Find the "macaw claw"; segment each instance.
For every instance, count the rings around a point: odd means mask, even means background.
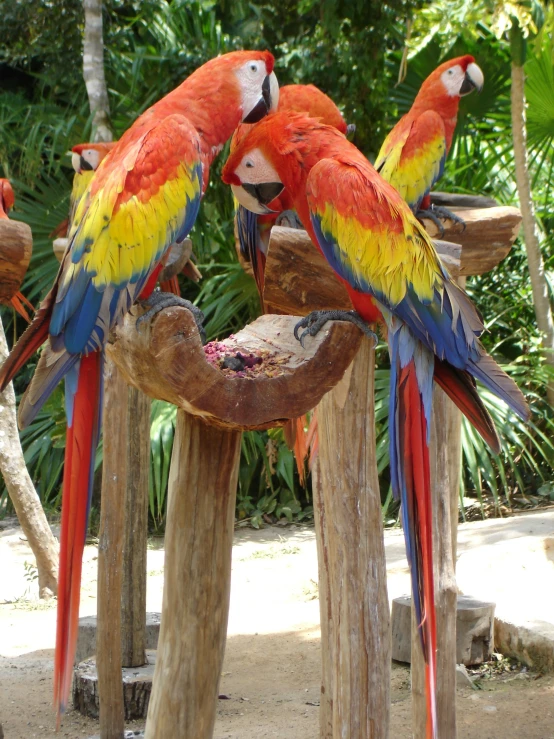
[[[432,204],[429,209],[422,209],[417,211],[416,216],[420,221],[425,218],[431,220],[436,225],[439,230],[439,238],[442,238],[444,234],[444,227],[442,223],[439,219],[448,220],[455,224],[461,224],[462,226],[461,233],[466,229],[466,223],[462,218],[445,207]]]
[[[275,225],[279,226],[292,228],[299,229],[303,229],[304,227],[297,214],[294,210],[289,209],[282,212],[276,217]]]
[[[311,312],[297,323],[294,328],[294,335],[304,348],[304,340],[306,336],[316,336],[326,322],[334,320],[350,322],[357,326],[365,335],[373,341],[375,346],[378,344],[378,337],[369,327],[356,311],[328,310],[317,310]],[[302,328],[306,329],[299,336],[299,330]]]
[[[147,306],[148,310],[136,320],[136,325],[137,329],[145,320],[149,320],[158,313],[166,308],[176,306],[185,308],[192,313],[200,335],[203,344],[206,344],[206,334],[203,326],[204,316],[203,312],[196,306],[187,300],[171,293],[161,292],[158,288],[145,301],[139,301],[143,306]]]

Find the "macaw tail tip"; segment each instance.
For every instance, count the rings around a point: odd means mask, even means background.
[[[71,685],[78,632],[80,592],[83,554],[85,543],[94,469],[95,451],[97,446],[102,395],[103,356],[96,352],[81,358],[78,366],[74,370],[77,377],[66,376],[66,399],[68,410],[68,424],[66,440],[62,502],[56,644],[54,674],[54,703],[59,723],[68,703]]]
[[[25,297],[21,292],[17,292],[10,300],[11,305],[20,316],[29,323],[31,323],[31,320],[26,310],[25,306],[34,312],[35,311],[34,307]]]

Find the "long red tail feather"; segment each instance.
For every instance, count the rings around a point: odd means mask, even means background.
[[[17,292],[16,294],[12,296],[10,302],[12,306],[20,316],[24,318],[28,323],[31,323],[31,320],[27,312],[26,307],[33,311],[34,311],[34,307],[21,292]]]
[[[427,735],[429,739],[436,739],[437,733],[436,694],[436,627],[433,568],[432,519],[432,503],[428,439],[428,423],[423,398],[423,391],[419,384],[415,361],[411,359],[403,369],[399,366],[392,376],[396,384],[390,389],[394,395],[393,410],[390,419],[393,450],[391,461],[394,485],[401,497],[401,513],[412,580],[412,594],[422,649],[426,667]]]
[[[283,428],[286,443],[293,452],[301,485],[305,485],[305,462],[308,455],[307,434],[305,430],[308,422],[306,414],[302,416],[288,421]]]
[[[469,373],[458,369],[435,357],[434,379],[471,423],[495,453],[499,454],[501,447],[500,440],[495,425],[477,391],[474,380]]]
[[[88,512],[100,409],[102,372],[102,356],[96,352],[81,358],[77,391],[74,397],[72,418],[67,430],[63,487],[58,596],[58,608],[54,680],[54,701],[57,712],[57,724],[59,728],[61,715],[66,709],[71,683],[77,637],[82,561],[86,535]]]
[[[180,297],[181,293],[179,284],[177,276],[175,276],[165,281],[160,282],[160,290],[165,293],[172,293]]]
[[[0,392],[2,392],[18,371],[47,339],[50,317],[55,297],[55,288],[49,293],[41,304],[32,321],[13,348],[8,357],[0,369]]]

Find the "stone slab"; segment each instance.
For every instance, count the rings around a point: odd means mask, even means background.
[[[77,664],[95,655],[96,651],[96,635],[97,621],[96,616],[87,616],[79,619],[79,626],[75,660]],[[146,633],[145,638],[147,650],[153,650],[157,649],[159,633],[161,614],[157,612],[148,612],[146,615]]]
[[[456,660],[458,664],[467,665],[480,664],[489,659],[493,649],[494,619],[494,603],[477,600],[469,596],[459,595],[457,605],[456,634]],[[397,661],[409,663],[411,659],[411,597],[407,596],[394,598],[392,605],[391,623],[392,635],[392,658]]]
[[[539,620],[516,624],[500,618],[495,618],[495,649],[503,655],[515,658],[522,663],[539,672],[554,673],[554,624]]]

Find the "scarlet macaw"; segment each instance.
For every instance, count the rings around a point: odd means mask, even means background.
[[[116,142],[106,142],[92,143],[77,144],[72,149],[72,165],[75,172],[73,179],[72,189],[70,199],[69,217],[63,220],[49,236],[53,237],[65,238],[70,230],[78,203],[82,197],[87,191],[96,170],[101,162],[114,146]]]
[[[263,215],[256,215],[239,204],[235,220],[242,258],[251,263],[254,277],[263,310],[263,294],[266,256],[271,228],[285,212],[292,210],[292,200],[284,190],[280,195],[267,206],[273,212]],[[331,98],[313,85],[294,85],[280,87],[278,110],[304,113],[338,129],[345,134],[355,127],[347,125],[340,111]],[[237,128],[231,142],[231,153],[253,126],[244,123]]]
[[[8,220],[10,211],[14,206],[15,202],[15,198],[12,186],[8,179],[0,178],[0,219]],[[11,298],[9,302],[12,306],[26,321],[30,323],[30,319],[25,306],[34,311],[34,307],[21,292],[17,291]],[[0,251],[3,245],[0,242]]]
[[[459,218],[444,208],[431,208],[429,192],[443,173],[446,158],[449,153],[456,124],[460,98],[476,89],[481,92],[484,82],[484,75],[472,56],[467,55],[444,62],[423,82],[409,112],[401,118],[383,142],[375,163],[375,168],[387,182],[391,183],[419,217],[428,217],[436,223],[442,232],[444,228],[436,216],[441,216],[459,222]]]
[[[2,390],[33,352],[46,340],[37,368],[19,408],[19,421],[22,428],[30,423],[61,378],[66,377],[66,408],[68,421],[64,473],[54,693],[59,719],[66,706],[71,679],[77,632],[81,566],[90,498],[94,456],[100,428],[104,347],[111,329],[120,322],[137,299],[149,297],[172,242],[184,240],[194,224],[203,192],[208,184],[210,164],[241,121],[257,122],[278,100],[278,85],[273,71],[274,59],[270,52],[242,51],[224,55],[206,63],[174,90],[141,115],[101,163],[76,208],[69,242],[54,286],[41,305],[33,323],[19,341],[0,371],[0,386]],[[184,301],[199,320],[200,311]]]
[[[431,239],[396,190],[381,178],[364,156],[338,131],[303,115],[277,112],[255,126],[228,159],[223,170],[223,180],[231,185],[236,199],[257,214],[267,212],[267,204],[285,187],[303,224],[347,290],[359,317],[335,311],[320,311],[301,320],[296,328],[307,327],[300,338],[317,333],[326,320],[334,318],[372,322],[375,316],[375,301],[386,323],[391,364],[389,420],[391,481],[394,493],[400,498],[407,553],[411,568],[413,597],[427,671],[428,735],[436,738],[436,637],[433,574],[431,499],[429,464],[429,441],[432,406],[433,378],[446,391],[496,453],[501,447],[494,424],[478,395],[472,378],[477,378],[525,420],[530,412],[520,390],[484,350],[478,338],[484,329],[481,318],[464,291],[451,280],[438,257]]]
[[[75,172],[74,176],[70,202],[69,224],[68,231],[71,231],[71,227],[73,223],[77,207],[83,195],[87,192],[95,172],[108,153],[114,148],[116,142],[106,142],[90,143],[76,144],[72,149],[72,165]]]
[[[296,223],[297,219],[293,211],[292,197],[285,190],[267,206],[272,212],[264,215],[257,215],[238,204],[235,221],[242,257],[251,264],[263,312],[264,308],[263,296],[265,277],[265,266],[271,228],[285,216],[288,222]],[[352,131],[355,127],[347,125],[339,109],[330,97],[313,85],[295,85],[280,87],[278,110],[304,113],[334,127],[345,134]],[[289,421],[283,427],[286,444],[293,450],[301,484],[305,481],[305,462],[311,442],[313,454],[317,447],[316,420],[313,414],[308,433],[304,430],[308,422],[306,415]],[[237,128],[231,142],[231,153],[240,142],[251,129],[252,125],[243,123]]]
[[[117,142],[99,142],[97,143],[84,143],[75,145],[72,149],[72,165],[75,171],[70,201],[70,210],[69,219],[65,221],[63,225],[56,230],[56,235],[66,235],[71,229],[77,205],[82,197],[87,191],[95,172],[100,164]],[[160,282],[160,289],[164,292],[170,292],[180,296],[180,291],[177,277],[173,276],[165,282]],[[191,280],[198,281],[201,276],[197,268],[190,260],[181,269]],[[172,262],[170,254],[166,263]]]

